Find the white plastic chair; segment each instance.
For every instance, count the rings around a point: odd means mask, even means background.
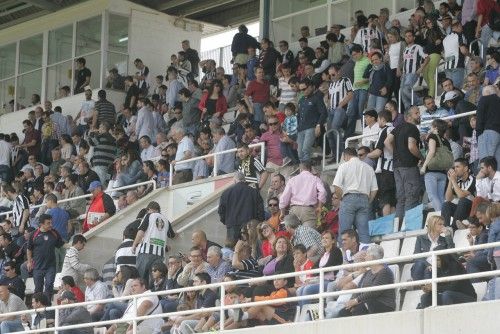
[[[30,295],[34,294],[35,287],[34,283],[34,279],[32,277],[28,277],[30,278],[27,278],[25,286],[26,286],[25,291],[25,295]]]
[[[412,280],[411,275],[411,268],[413,264],[412,263],[408,263],[403,266],[403,270],[402,270],[400,282],[407,282],[411,280]]]
[[[395,240],[383,241],[380,244],[384,250],[384,258],[390,258],[397,257],[399,254],[400,243],[400,239],[393,239]]]
[[[487,282],[478,282],[472,284],[474,288],[477,295],[477,301],[481,301],[486,293],[487,289]]]
[[[420,298],[423,293],[421,290],[415,290],[411,291],[407,291],[404,298],[403,303],[401,310],[404,311],[411,310],[415,310],[420,302]]]
[[[411,255],[413,254],[415,249],[416,239],[418,237],[408,237],[403,239],[402,248],[401,246],[400,256],[404,256]]]
[[[319,310],[319,303],[315,303],[317,304],[307,304],[303,306],[302,307],[300,314],[298,318],[298,322],[304,322],[314,320],[318,320],[316,319],[311,319],[310,313],[317,314]]]

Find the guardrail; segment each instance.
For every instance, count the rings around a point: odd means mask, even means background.
[[[259,306],[316,299],[319,299],[319,319],[324,319],[324,298],[349,294],[419,286],[426,284],[432,284],[432,307],[437,307],[437,283],[456,281],[467,279],[482,278],[500,275],[500,269],[484,272],[443,277],[437,277],[437,256],[500,247],[500,242],[496,242],[466,247],[448,249],[416,254],[350,264],[346,264],[309,270],[248,279],[175,289],[165,291],[151,292],[135,295],[72,304],[60,305],[37,309],[5,313],[2,317],[10,317],[49,311],[55,311],[55,324],[50,330],[55,331],[102,326],[126,322],[132,323],[133,329],[132,333],[137,333],[138,322],[143,320],[211,312],[220,312],[220,331],[224,330],[225,310],[236,309],[244,307]],[[134,317],[125,320],[121,319],[62,326],[59,325],[59,310],[79,306],[86,306],[131,300],[136,314],[137,314],[137,300],[144,297],[168,295],[197,290],[220,289],[220,305],[213,307]],[[431,256],[432,278],[416,281],[400,282],[377,286],[330,292],[324,292],[324,281],[325,273],[345,269],[356,269],[373,265],[410,262],[414,260]],[[226,305],[224,296],[227,286],[246,284],[268,281],[280,278],[290,278],[302,275],[319,275],[319,290],[317,294],[254,302]],[[38,329],[34,330],[24,331],[24,333],[38,333],[47,332],[47,329]]]
[[[139,186],[148,184],[152,184],[153,186],[153,190],[156,190],[157,186],[156,182],[153,180],[150,180],[142,182],[131,185],[130,185],[103,191],[106,193],[111,193],[117,191],[125,190],[138,187]],[[58,200],[58,204],[72,201],[82,199],[90,198],[93,194],[85,194],[87,195],[83,195],[72,197],[71,198]],[[38,205],[33,205],[29,207],[30,210],[44,206],[47,203],[43,203]],[[6,216],[10,215],[14,212],[10,211],[6,212],[0,213],[0,217],[2,216]]]
[[[218,172],[217,163],[217,156],[220,155],[230,153],[237,152],[237,148],[222,151],[210,153],[206,155],[195,157],[189,159],[177,161],[176,164],[183,164],[193,162],[207,158],[213,157],[213,176],[217,176]],[[264,164],[265,158],[265,142],[261,142],[257,143],[248,145],[250,149],[251,148],[260,147],[261,162]],[[173,186],[174,164],[170,163],[170,171],[169,186]]]
[[[468,112],[467,112],[455,115],[448,116],[440,118],[442,120],[449,120],[461,118],[476,114],[476,110]],[[353,136],[346,139],[345,144],[345,148],[347,148],[348,147],[350,142],[356,140],[364,138],[373,136],[373,134],[367,134],[363,135]],[[432,120],[428,120],[430,121],[425,121],[420,124],[421,125],[427,125],[432,123]]]

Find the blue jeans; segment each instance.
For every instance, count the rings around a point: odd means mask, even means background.
[[[493,36],[496,42],[500,37],[500,32],[496,31],[494,31],[490,28],[488,24],[487,24],[483,26],[481,30],[481,34],[480,38],[482,43],[483,51],[483,61],[487,60],[486,59],[486,51],[488,47],[490,40]],[[492,84],[494,83],[489,83]]]
[[[317,283],[313,284],[307,284],[302,286],[298,288],[297,292],[297,296],[304,296],[317,294],[319,293],[320,283]],[[313,298],[308,300],[302,300],[298,302],[299,306],[301,307],[307,304],[309,304],[313,302]],[[328,285],[330,282],[330,280],[324,280],[323,283],[323,291],[326,292],[327,290]]]
[[[312,148],[315,141],[315,128],[309,128],[311,129],[306,129],[298,132],[297,136],[298,152],[299,161],[302,162],[306,161],[310,161],[311,158]]]
[[[342,139],[342,127],[344,123],[347,116],[345,109],[341,108],[338,108],[329,110],[327,124],[327,130],[334,129],[339,131],[339,156],[343,150],[344,143]],[[336,157],[336,146],[337,144],[336,135],[334,132],[330,132],[327,137],[333,157],[338,159],[341,157]]]
[[[1,322],[0,327],[0,334],[9,333],[19,332],[24,331],[24,328],[22,324],[21,320],[5,320]]]
[[[109,303],[105,305],[103,318],[102,316],[101,321],[114,320],[121,318],[127,308],[128,304],[127,302],[112,302],[114,303]]]
[[[423,280],[426,276],[425,274],[426,268],[430,266],[430,265],[425,258],[418,258],[414,263],[411,268],[411,276],[413,281]]]
[[[352,229],[355,225],[359,238],[359,242],[368,244],[372,242],[369,235],[368,222],[370,214],[370,210],[371,206],[367,195],[363,194],[348,193],[341,199],[339,214],[340,234],[349,229]]]
[[[377,96],[369,93],[367,105],[367,109],[373,109],[377,111],[377,113],[380,113],[384,108],[387,101],[387,98],[382,96]]]
[[[465,69],[463,68],[456,68],[454,69],[449,69],[445,70],[445,73],[446,77],[452,80],[455,87],[462,87],[463,85],[464,78],[465,74]]]
[[[478,137],[478,141],[479,159],[481,159],[487,156],[494,156],[499,163],[497,169],[500,170],[500,133],[496,131],[492,130],[484,130],[482,134]]]
[[[401,78],[401,89],[400,87],[401,95],[401,99],[404,106],[404,110],[408,109],[412,104],[412,91],[413,87],[418,80],[419,76],[418,74],[414,73],[406,73],[408,74],[403,74]]]
[[[12,173],[10,167],[5,165],[0,165],[0,182],[3,182],[10,183],[12,178]]]
[[[446,290],[446,291],[438,293],[437,298],[437,305],[450,305],[463,303],[474,302],[477,300],[473,297],[460,292],[450,290]],[[426,293],[421,296],[420,308],[424,308],[428,307],[432,305],[432,293]]]
[[[259,124],[263,123],[264,121],[263,103],[259,103],[255,102],[251,105],[253,105],[254,117],[254,121],[258,123]]]
[[[363,89],[354,90],[353,98],[349,106],[347,114],[348,120],[347,126],[345,134],[345,138],[349,138],[355,133],[356,125],[356,120],[363,118],[363,111],[364,111],[368,96],[368,91]]]
[[[447,179],[447,175],[443,173],[437,172],[427,172],[424,177],[426,191],[430,202],[435,211],[441,211],[444,200],[444,196],[446,185]]]
[[[291,159],[292,163],[293,164],[295,164],[299,163],[297,149],[296,151],[293,147],[293,144],[291,143],[280,142],[280,150],[282,157],[287,157]]]
[[[52,267],[47,269],[33,269],[33,276],[35,288],[34,292],[44,292],[50,300],[53,294],[53,288],[56,272],[56,267]]]

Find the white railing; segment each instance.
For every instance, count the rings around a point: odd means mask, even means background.
[[[438,75],[440,66],[444,65],[446,62],[442,60],[442,61],[439,62],[438,66],[436,66],[435,73],[435,77],[434,79],[435,83],[435,87],[434,98],[436,98],[438,94]]]
[[[437,277],[437,256],[448,254],[460,253],[491,248],[500,247],[500,242],[496,242],[466,247],[448,249],[397,257],[328,267],[276,275],[233,281],[154,292],[145,293],[141,294],[73,304],[52,306],[41,309],[33,309],[2,314],[3,317],[9,317],[48,311],[55,311],[55,325],[51,330],[55,331],[91,327],[101,327],[107,325],[127,322],[133,325],[133,334],[137,333],[138,322],[143,320],[211,312],[220,312],[220,331],[224,330],[225,310],[236,309],[244,307],[259,306],[291,302],[319,299],[319,319],[324,319],[324,304],[325,298],[339,296],[345,294],[360,293],[392,289],[398,289],[410,287],[418,287],[425,284],[432,284],[432,307],[437,307],[437,284],[440,283],[470,279],[490,277],[500,275],[500,269],[484,272],[444,277]],[[209,289],[220,289],[220,305],[213,307],[135,317],[124,320],[120,319],[79,324],[73,325],[59,326],[59,310],[79,306],[85,306],[131,300],[136,314],[138,298],[167,295],[197,290]],[[415,259],[431,257],[432,278],[417,281],[399,282],[377,286],[330,292],[325,292],[323,286],[325,273],[345,269],[358,269],[362,267],[366,268],[372,265],[411,262]],[[225,291],[228,286],[238,285],[269,281],[279,278],[287,278],[296,277],[302,275],[319,275],[320,287],[319,293],[310,295],[228,305],[225,305]],[[48,329],[37,329],[23,332],[27,333],[45,333]]]
[[[237,152],[237,147],[232,149],[226,150],[218,152],[211,153],[201,156],[194,157],[189,159],[176,161],[176,164],[182,165],[187,163],[191,163],[200,160],[208,158],[213,157],[213,176],[218,176],[217,156],[230,153]],[[261,161],[264,165],[265,157],[265,142],[260,142],[258,143],[247,145],[251,148],[261,147],[260,148]],[[174,166],[175,164],[170,163],[170,171],[169,186],[171,187],[173,184]]]
[[[475,110],[473,111],[467,112],[455,115],[448,116],[439,118],[442,120],[449,120],[461,118],[470,116],[471,115],[475,115],[477,111]],[[345,148],[349,147],[349,143],[352,141],[357,140],[364,138],[373,136],[373,134],[366,134],[364,135],[352,136],[346,139],[345,144]],[[430,121],[425,121],[420,124],[421,125],[428,125],[432,123],[432,120],[428,120]]]
[[[150,180],[142,182],[117,188],[110,189],[103,192],[108,193],[112,193],[116,191],[126,190],[129,189],[144,185],[151,184],[153,185],[153,190],[157,190],[156,189],[157,186],[155,181],[154,180]],[[66,199],[58,200],[58,204],[77,200],[90,198],[93,194],[85,194],[87,195],[82,195],[73,197]],[[47,203],[43,202],[42,204],[37,205],[33,205],[29,207],[30,210],[44,206]],[[7,216],[13,214],[13,211],[10,211],[6,212],[0,213],[0,217],[3,216]]]

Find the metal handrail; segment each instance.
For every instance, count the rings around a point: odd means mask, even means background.
[[[137,299],[146,297],[166,295],[198,290],[213,289],[220,289],[220,305],[213,307],[142,316],[129,319],[121,319],[64,326],[59,326],[56,320],[53,331],[99,326],[127,322],[132,322],[135,334],[138,321],[175,316],[219,311],[221,315],[220,322],[220,330],[224,331],[224,310],[246,307],[269,305],[279,303],[293,302],[305,300],[318,299],[320,306],[326,297],[338,296],[344,294],[359,293],[419,286],[426,284],[432,284],[432,307],[437,306],[437,283],[488,277],[500,275],[500,269],[491,271],[443,277],[437,277],[437,256],[448,254],[452,254],[500,247],[500,242],[489,243],[458,248],[447,249],[369,261],[358,263],[345,264],[334,266],[261,277],[182,288],[165,291],[149,292],[137,295],[132,295],[72,304],[58,305],[44,308],[19,311],[2,314],[3,317],[19,316],[25,314],[32,314],[38,312],[55,311],[55,320],[59,318],[57,313],[62,309],[121,301],[132,300],[135,309],[137,312]],[[282,279],[295,277],[303,275],[319,275],[320,281],[324,280],[324,274],[328,272],[353,269],[375,265],[407,262],[431,256],[432,275],[431,279],[395,283],[383,285],[331,292],[324,292],[321,288],[319,293],[308,295],[254,302],[224,305],[225,287],[230,286],[268,281],[280,278]],[[28,330],[23,333],[46,333],[47,329]],[[318,317],[324,318],[321,312]]]
[[[202,156],[199,156],[184,160],[177,161],[176,164],[183,164],[193,162],[204,159],[210,157],[214,158],[213,164],[214,168],[214,175],[212,176],[217,176],[217,156],[220,155],[235,152],[237,152],[237,148],[222,151],[210,153]],[[265,142],[260,142],[258,143],[247,145],[251,148],[260,147],[261,149],[261,160],[264,164],[265,156]],[[169,186],[173,186],[174,164],[170,163],[170,171]]]
[[[340,157],[339,158],[340,148],[340,132],[336,129],[330,129],[325,132],[323,136],[322,160],[322,169],[325,169],[326,161],[326,151],[327,135],[332,132],[335,132],[337,137],[336,142],[336,157],[334,157],[335,160],[337,164],[338,164]]]
[[[473,53],[472,52],[472,46],[476,43],[478,44],[480,52],[480,56],[482,60],[483,59],[484,53],[484,46],[481,40],[481,39],[478,38],[470,42],[469,47],[469,54]]]
[[[440,66],[445,64],[446,62],[442,60],[442,61],[438,62],[440,63],[436,66],[435,73],[435,79],[434,77],[435,83],[435,97],[437,96],[438,88],[438,78],[439,68]]]
[[[156,190],[157,185],[155,181],[153,180],[150,180],[142,182],[117,188],[110,189],[103,192],[108,193],[112,193],[112,192],[135,188],[142,185],[151,184],[153,185],[153,190]],[[93,195],[91,194],[85,194],[87,195],[82,195],[69,198],[60,200],[58,200],[57,204],[62,203],[83,199],[89,198]],[[29,206],[30,211],[32,209],[39,208],[47,204],[44,202],[41,204]],[[14,213],[12,212],[14,211],[10,211],[6,212],[0,213],[0,217],[3,216],[7,216]]]
[[[440,118],[442,120],[449,120],[461,118],[471,116],[469,115],[474,115],[477,113],[477,109],[473,111],[467,112],[455,115],[447,116]],[[351,141],[373,136],[373,134],[366,134],[364,135],[353,136],[348,138],[347,138],[345,143],[345,147],[346,149]],[[419,126],[431,124],[433,120],[428,120],[430,121],[425,121],[419,124],[421,125]]]

